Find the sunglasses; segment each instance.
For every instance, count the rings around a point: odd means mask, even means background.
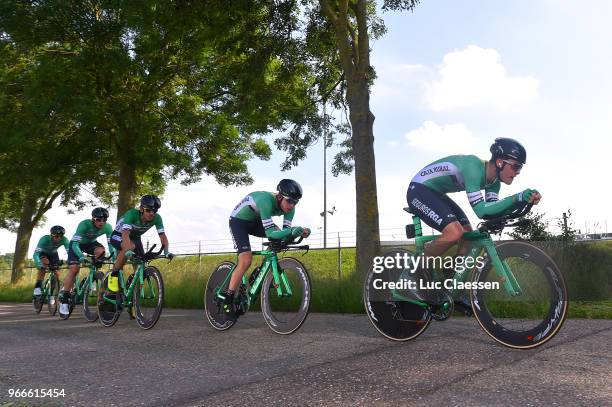
[[[285,197],[285,198],[289,204],[295,205],[300,201],[292,198],[286,197]]]
[[[53,234],[50,236],[55,237],[61,237],[59,238],[63,237],[63,234]]]
[[[106,222],[107,220],[107,218],[100,218],[97,217],[93,218],[94,221],[99,222]]]
[[[509,165],[510,165],[513,170],[513,171],[517,172],[521,170],[523,166],[524,165],[520,163],[516,163],[510,162],[506,160],[501,160],[505,163]]]
[[[157,213],[157,210],[156,209],[146,208],[147,207],[143,208],[144,212],[151,213]]]

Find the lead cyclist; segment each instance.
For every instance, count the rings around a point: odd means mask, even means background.
[[[407,201],[411,212],[432,228],[442,233],[439,239],[425,246],[425,258],[440,256],[454,244],[458,244],[457,256],[465,255],[469,248],[462,238],[464,232],[472,231],[468,218],[458,205],[445,194],[464,191],[475,214],[480,218],[500,216],[513,211],[516,207],[526,204],[538,204],[542,196],[536,189],[529,188],[500,200],[498,196],[501,183],[511,185],[515,177],[519,175],[522,168],[526,161],[526,149],[517,141],[510,138],[497,138],[490,148],[492,156],[487,162],[474,155],[453,155],[438,160],[426,166],[413,177],[407,191]]]

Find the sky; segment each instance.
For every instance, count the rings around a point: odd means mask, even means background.
[[[500,198],[528,188],[536,188],[544,195],[537,211],[546,215],[553,226],[564,211],[571,209],[575,227],[583,232],[607,232],[608,222],[612,233],[612,217],[607,207],[611,197],[606,182],[612,130],[612,54],[609,49],[612,27],[607,21],[612,11],[612,2],[601,0],[568,1],[562,0],[424,1],[411,12],[380,13],[388,28],[388,34],[372,43],[371,61],[378,75],[371,94],[371,109],[375,117],[374,130],[381,240],[403,239],[403,227],[410,219],[403,211],[406,188],[416,172],[432,161],[451,154],[474,154],[484,159],[490,158],[489,147],[496,137],[510,137],[519,140],[527,148],[527,164],[511,186],[501,185]],[[323,147],[320,143],[309,149],[307,157],[297,168],[284,173],[279,170],[284,154],[275,150],[270,161],[250,161],[249,168],[255,180],[253,185],[241,187],[221,187],[211,177],[188,187],[172,182],[162,198],[161,213],[173,252],[180,253],[232,248],[227,222],[232,208],[248,193],[257,190],[273,191],[280,178],[293,178],[302,184],[304,195],[297,208],[294,224],[310,227],[313,231],[310,243],[321,244],[323,197]],[[328,240],[334,245],[339,235],[344,244],[354,242],[355,218],[354,174],[331,177],[331,158],[339,150],[334,145],[328,150],[327,209],[337,209],[328,218]],[[69,216],[64,208],[54,207],[47,215],[47,222],[33,232],[30,255],[39,239],[54,224],[63,224],[71,237],[78,223],[89,216],[90,209]],[[14,251],[15,235],[0,230],[0,254]],[[464,193],[450,195],[469,216],[474,226],[477,222]],[[153,233],[148,235],[153,243],[156,239]],[[113,225],[117,215],[112,211]]]

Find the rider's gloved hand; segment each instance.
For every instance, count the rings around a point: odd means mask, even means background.
[[[291,230],[291,237],[294,238],[301,236],[304,231],[304,228],[297,226],[299,227],[292,227]]]
[[[516,194],[516,200],[517,202],[526,203],[530,203],[530,201],[533,196],[534,200],[537,196],[538,199],[540,194],[539,194],[537,190],[528,188],[523,191]]]
[[[86,262],[86,258],[84,256],[80,256],[82,257],[78,257],[80,258],[78,259],[80,264],[84,264]]]
[[[168,258],[170,260],[171,260],[176,256],[173,253],[169,252],[168,251],[165,255],[167,259]]]
[[[308,228],[304,228],[304,230],[302,234],[303,239],[304,238],[308,238],[311,233],[311,230]]]

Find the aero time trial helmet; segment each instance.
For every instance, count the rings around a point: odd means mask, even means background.
[[[144,208],[153,209],[151,210],[157,211],[161,206],[161,202],[159,198],[155,195],[143,195],[140,201],[140,206]]]
[[[109,215],[109,214],[108,210],[102,207],[98,207],[94,209],[91,214],[92,216],[92,218],[101,218],[105,220],[108,219]]]
[[[277,190],[280,194],[280,195],[284,197],[292,200],[296,202],[302,197],[303,192],[301,187],[296,181],[289,179],[282,179],[277,186]]]
[[[509,138],[496,138],[494,143],[490,146],[490,151],[492,154],[492,160],[499,158],[508,158],[513,159],[517,161],[522,164],[526,164],[526,151],[524,147],[517,141],[513,139]]]
[[[65,234],[65,230],[64,227],[57,225],[55,226],[53,226],[50,230],[50,234],[53,235],[58,235],[62,236]]]

